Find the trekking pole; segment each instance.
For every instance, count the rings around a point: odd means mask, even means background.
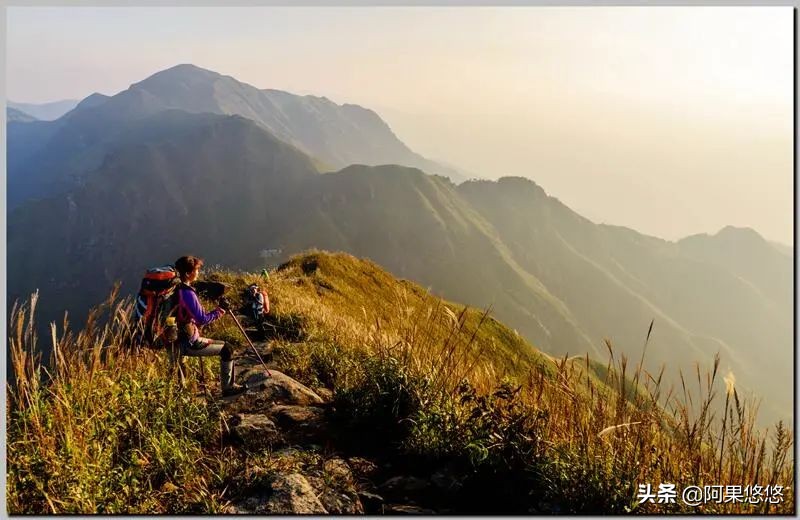
[[[248,343],[251,347],[264,368],[268,376],[272,377],[270,372],[257,350],[247,335],[244,329],[236,317],[232,312],[228,312],[233,319],[239,329],[242,333]]]

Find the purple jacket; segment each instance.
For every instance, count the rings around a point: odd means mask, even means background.
[[[181,284],[177,289],[178,298],[177,321],[179,325],[190,322],[195,324],[194,332],[189,340],[192,342],[196,341],[200,336],[198,327],[203,326],[219,318],[224,312],[220,309],[215,309],[210,312],[206,313],[203,308],[193,288],[185,284]]]

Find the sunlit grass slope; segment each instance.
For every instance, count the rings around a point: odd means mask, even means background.
[[[271,273],[268,281],[256,274],[214,271],[209,278],[226,282],[236,305],[247,284],[257,281],[269,289],[274,338],[270,343],[276,367],[313,388],[325,387],[332,392],[329,444],[337,450],[370,458],[383,467],[405,465],[430,474],[443,468],[456,476],[462,489],[446,510],[454,512],[537,513],[731,513],[794,512],[792,433],[780,423],[771,434],[754,428],[757,407],[739,396],[731,379],[726,396],[713,395],[718,366],[683,377],[680,389],[661,388],[661,377],[615,354],[610,342],[606,364],[584,357],[555,359],[543,354],[485,312],[435,298],[415,284],[393,278],[376,264],[347,255],[317,251],[297,256]],[[34,299],[11,312],[9,346],[16,385],[8,391],[8,505],[11,513],[219,513],[245,489],[258,489],[276,475],[305,468],[328,454],[300,446],[303,455],[291,468],[277,451],[249,451],[226,441],[226,413],[210,393],[198,393],[193,379],[188,389],[179,390],[167,372],[163,352],[132,353],[127,346],[128,304],[105,303],[81,333],[63,333],[63,325],[54,329],[53,338],[38,338],[55,344],[53,359],[46,370],[35,358]],[[709,503],[696,507],[675,503],[640,503],[635,497],[640,483],[690,485],[783,485],[783,502]],[[242,338],[229,320],[220,320],[207,333],[242,345]],[[724,401],[725,417],[714,416],[712,402]]]

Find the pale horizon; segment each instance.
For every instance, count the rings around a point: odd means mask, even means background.
[[[596,222],[629,227],[670,241],[699,233],[714,234],[727,225],[753,228],[767,239],[793,246],[793,12],[791,7],[667,7],[319,8],[259,7],[237,8],[56,8],[10,7],[7,11],[7,97],[15,102],[38,103],[84,98],[94,92],[112,95],[152,74],[181,63],[191,63],[255,86],[326,97],[337,103],[355,103],[375,110],[413,151],[487,178],[516,175],[530,178],[575,211]]]

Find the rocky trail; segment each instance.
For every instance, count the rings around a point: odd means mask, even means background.
[[[249,346],[237,353],[236,382],[249,386],[247,392],[239,396],[220,399],[225,425],[223,443],[247,454],[270,453],[270,471],[258,466],[247,469],[255,474],[263,473],[264,479],[257,479],[258,484],[244,489],[229,490],[226,495],[231,502],[227,512],[231,514],[427,514],[454,512],[446,505],[454,503],[460,490],[459,480],[444,468],[433,472],[429,469],[416,468],[412,462],[399,460],[392,447],[375,438],[375,431],[345,432],[333,419],[333,390],[324,387],[310,388],[274,368],[283,348],[291,348],[292,343],[280,342],[276,348],[252,327],[246,331],[269,368],[269,376]]]

